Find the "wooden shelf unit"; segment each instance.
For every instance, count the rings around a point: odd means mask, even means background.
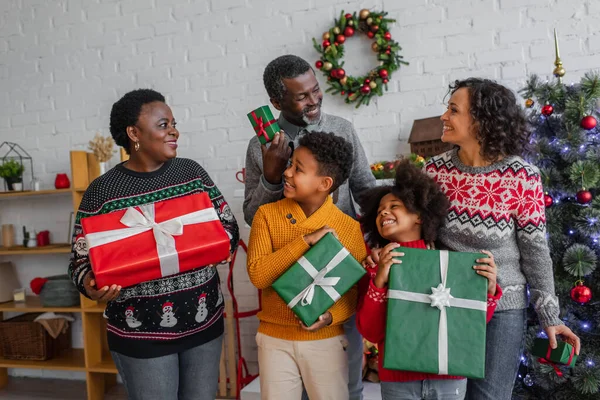
[[[43,307],[38,297],[28,297],[24,303],[18,303],[12,302],[0,303],[0,320],[3,320],[3,312],[62,312],[81,313],[82,317],[83,343],[84,349],[71,349],[50,360],[42,361],[13,360],[0,358],[0,389],[8,384],[8,368],[46,369],[53,370],[81,371],[86,373],[87,400],[103,400],[106,391],[116,384],[116,378],[117,370],[108,350],[106,335],[106,323],[103,317],[105,305],[81,296],[81,305],[74,307]],[[20,199],[23,201],[36,196],[70,195],[72,199],[72,206],[75,213],[89,184],[100,175],[100,165],[93,154],[85,151],[70,151],[71,173],[71,189],[13,192],[0,192],[0,200]],[[71,244],[53,244],[48,246],[33,248],[27,248],[20,246],[5,248],[0,247],[0,255],[70,254]],[[122,160],[127,159],[125,153],[121,152]],[[69,260],[65,255],[65,266]]]

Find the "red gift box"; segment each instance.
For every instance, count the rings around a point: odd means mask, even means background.
[[[207,193],[201,193],[134,207],[106,214],[83,218],[81,222],[88,245],[89,257],[98,288],[114,284],[125,287],[224,261],[229,257],[230,239],[223,227]]]

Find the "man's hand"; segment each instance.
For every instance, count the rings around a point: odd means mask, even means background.
[[[283,130],[275,134],[270,146],[262,145],[261,149],[263,156],[263,174],[268,183],[277,184],[281,183],[283,173],[287,166],[292,151],[284,134]]]
[[[301,327],[305,330],[313,332],[315,332],[322,328],[331,324],[332,322],[332,317],[331,313],[328,311],[320,316],[319,316],[318,320],[310,326],[308,328],[301,320],[300,323]]]
[[[109,286],[111,287],[105,286],[101,289],[97,289],[94,275],[92,271],[89,271],[84,277],[83,285],[85,289],[88,296],[93,300],[104,302],[115,300],[119,295],[120,289],[121,291],[121,286],[115,285]]]

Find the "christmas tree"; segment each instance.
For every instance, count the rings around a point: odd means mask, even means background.
[[[530,161],[540,169],[544,186],[548,239],[553,265],[556,291],[561,307],[561,318],[581,339],[581,352],[574,366],[568,367],[558,364],[553,364],[530,354],[533,341],[536,337],[546,337],[537,322],[535,314],[531,311],[525,349],[514,392],[514,399],[600,399],[600,301],[591,297],[600,295],[600,272],[597,268],[600,257],[600,192],[600,128],[597,124],[600,104],[600,76],[596,73],[588,73],[577,83],[566,84],[562,82],[565,71],[560,60],[555,34],[556,58],[554,74],[557,79],[549,82],[532,75],[521,93],[526,100],[532,129]]]

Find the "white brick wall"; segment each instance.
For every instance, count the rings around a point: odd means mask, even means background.
[[[69,172],[69,149],[83,149],[97,131],[107,136],[110,105],[130,89],[149,86],[166,94],[183,134],[179,155],[195,159],[204,165],[232,205],[240,222],[243,186],[234,179],[235,172],[244,165],[245,146],[251,135],[245,112],[269,102],[261,84],[263,67],[273,58],[284,53],[296,53],[312,63],[317,59],[310,40],[321,36],[341,10],[356,11],[365,6],[364,2],[336,0],[287,1],[277,0],[53,0],[1,0],[0,11],[0,141],[17,141],[33,155],[35,174],[46,188],[52,187],[56,172]],[[577,81],[585,72],[600,65],[600,41],[597,34],[600,8],[594,0],[407,0],[388,2],[376,0],[366,4],[376,10],[385,7],[398,22],[390,31],[403,47],[403,56],[412,64],[397,72],[390,83],[390,93],[359,110],[344,104],[341,97],[324,96],[325,111],[353,120],[371,162],[408,152],[407,139],[413,119],[442,114],[447,84],[457,78],[480,76],[496,79],[515,90],[522,86],[529,72],[548,77],[553,68],[552,28],[558,28],[567,81]],[[71,200],[43,199],[1,202],[0,223],[26,224],[32,230],[50,229],[54,239],[61,242],[66,235]],[[67,256],[14,257],[24,287],[35,276],[62,273],[66,270]],[[374,65],[367,40],[354,38],[348,41],[346,62],[350,71]],[[252,308],[256,301],[255,292],[248,282],[242,259],[236,272],[236,285],[243,309]],[[253,337],[257,321],[242,322],[244,353],[251,362],[257,360]],[[242,226],[243,237],[247,239],[248,229]],[[317,79],[325,86],[320,72]]]

